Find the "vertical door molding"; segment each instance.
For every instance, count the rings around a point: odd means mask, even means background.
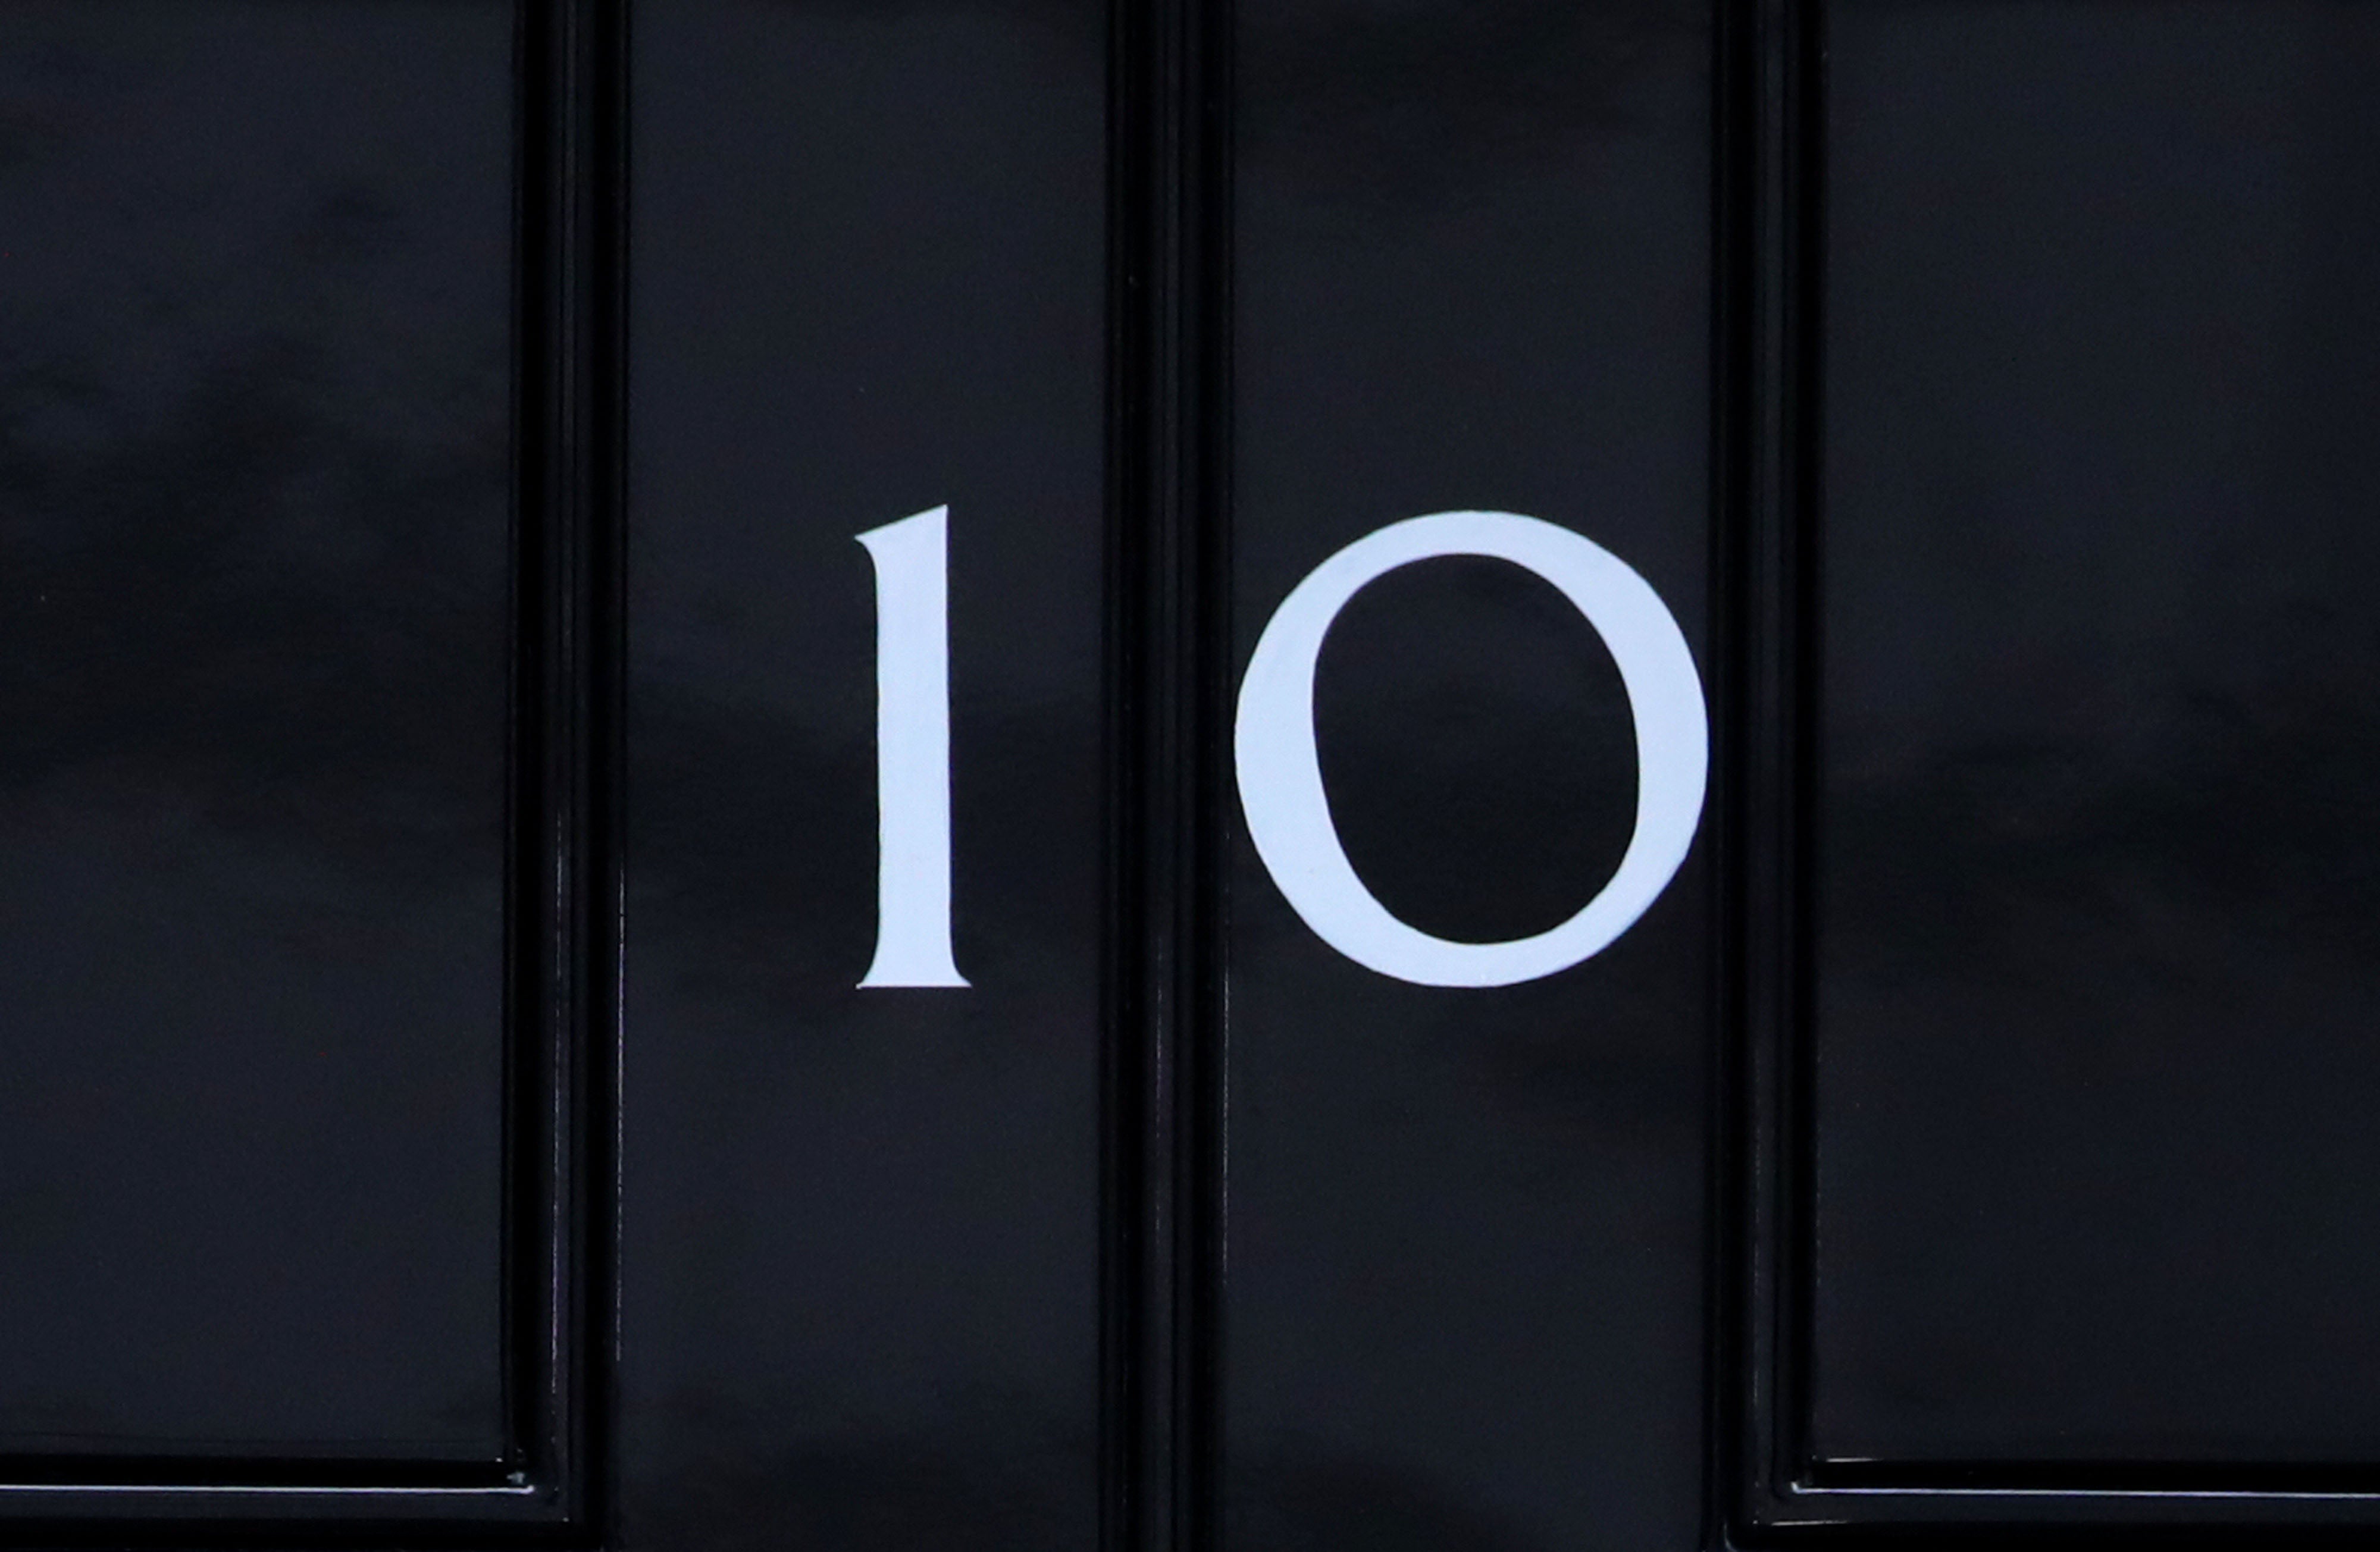
[[[1230,638],[1229,576],[1231,8],[1225,0],[1115,0],[1111,15],[1109,697],[1111,814],[1110,1026],[1105,1096],[1101,1546],[1109,1552],[1186,1552],[1218,1546],[1224,1206],[1222,879],[1229,812]]]

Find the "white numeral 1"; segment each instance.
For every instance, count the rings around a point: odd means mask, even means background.
[[[880,821],[879,935],[874,957],[859,987],[957,988],[969,986],[954,966],[951,937],[951,839],[947,612],[947,506],[940,506],[857,535],[872,559],[877,594],[878,762]]]

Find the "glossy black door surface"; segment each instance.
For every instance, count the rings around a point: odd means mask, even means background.
[[[0,1449],[11,1481],[271,1478],[273,1459],[350,1475],[405,1462],[497,1462],[509,1447],[504,1359],[504,908],[512,391],[514,16],[506,4],[210,5],[81,0],[0,7],[0,952],[6,1076],[0,1084]]]
[[[0,0],[0,1546],[771,1552],[1523,1552],[2135,1541],[2149,1528],[2244,1546],[2380,1527],[2380,735],[2374,448],[2380,445],[2380,5],[2372,0]]]
[[[1243,1548],[1685,1546],[1701,1515],[1708,943],[1703,853],[1620,941],[1575,968],[1506,988],[1418,986],[1351,962],[1300,921],[1242,834],[1229,876],[1224,1535]],[[1710,16],[1695,5],[1408,6],[1305,3],[1242,8],[1236,38],[1231,611],[1237,665],[1298,580],[1344,545],[1397,520],[1461,508],[1524,514],[1585,535],[1645,577],[1694,645],[1708,642]],[[1634,819],[1637,766],[1629,703],[1605,642],[1555,587],[1506,560],[1447,556],[1392,571],[1356,593],[1325,637],[1312,702],[1329,809],[1359,877],[1394,915],[1439,938],[1486,943],[1546,932],[1579,910],[1614,873]]]
[[[1097,5],[787,6],[744,0],[652,0],[636,12],[630,486],[631,680],[623,1407],[624,1540],[634,1546],[1078,1547],[1096,1538],[1102,790],[1105,26]],[[861,533],[947,505],[948,639],[955,988],[868,987],[878,920],[877,593]]]
[[[2379,1335],[2363,1293],[2380,1276],[2380,641],[2369,608],[2380,564],[2373,497],[2380,333],[2368,262],[2380,243],[2380,11],[2319,1],[2188,7],[1840,6],[1832,30],[1832,237],[1819,1045],[1815,1442],[1827,1455],[1918,1460],[2373,1461],[2380,1458]]]
[[[2360,1515],[2380,1456],[2374,1322],[2380,1003],[2380,801],[2372,777],[2380,650],[2367,602],[2380,570],[2372,497],[2380,336],[2369,264],[2380,238],[2380,12],[2366,5],[1852,4],[1826,15],[1823,459],[1810,523],[1816,647],[1808,1076],[1803,1468],[1818,1486],[1900,1490],[1827,1512],[1987,1519]]]

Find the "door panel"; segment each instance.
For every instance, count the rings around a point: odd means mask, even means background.
[[[2380,20],[2368,6],[1841,6],[1834,25],[1824,843],[1820,899],[1816,1442],[1827,1454],[1889,1459],[2372,1461],[2380,1450],[2380,1404],[2363,1381],[2380,1354],[2360,1292],[2380,1276],[2380,1212],[2356,1185],[2380,1169],[2380,1050],[2362,1036],[2380,1024],[2379,811],[2366,776],[2380,747],[2380,649],[2364,606],[2380,571],[2371,498],[2380,327],[2363,263],[2380,241],[2380,115],[2369,94]]]
[[[1104,15],[1080,3],[852,7],[657,0],[636,13],[630,478],[632,659],[624,1373],[625,1539],[633,1546],[1084,1546],[1096,1534],[1103,803],[1105,84]],[[953,962],[967,987],[868,986],[879,919],[878,584],[861,534],[945,506]]]
[[[1710,897],[1701,851],[1625,936],[1576,967],[1506,988],[1419,986],[1354,963],[1303,921],[1242,832],[1229,876],[1225,1539],[1245,1548],[1686,1545],[1700,1516]],[[1698,655],[1709,647],[1709,15],[1694,5],[1365,6],[1316,2],[1242,8],[1234,68],[1231,610],[1236,680],[1287,594],[1336,551],[1397,520],[1463,508],[1523,514],[1586,536],[1649,581]],[[1442,939],[1492,943],[1554,928],[1605,885],[1629,843],[1637,794],[1636,731],[1611,650],[1560,591],[1510,560],[1449,555],[1392,570],[1355,593],[1327,633],[1314,678],[1313,724],[1330,819],[1360,879],[1396,917]]]
[[[2380,230],[2380,14],[2362,5],[1850,4],[1826,12],[1823,433],[1807,561],[1815,587],[1807,1108],[1798,1118],[1809,1156],[1802,1470],[1817,1488],[1895,1490],[1897,1497],[1818,1497],[1836,1514],[1993,1519],[2361,1517],[2380,1437],[2364,1292],[2374,1276],[2375,1058],[2380,900],[2370,766],[2380,652],[2362,601],[2380,575],[2370,496],[2380,332],[2367,270]]]
[[[8,1080],[1,1085],[0,1446],[15,1481],[178,1471],[237,1479],[253,1461],[496,1464],[511,1448],[504,1362],[504,914],[511,459],[514,17],[505,4],[190,5],[98,0],[1,12],[0,392],[7,407],[0,494],[9,577],[0,786],[0,981],[7,987]]]

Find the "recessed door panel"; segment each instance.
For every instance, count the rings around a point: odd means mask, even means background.
[[[2255,1511],[2349,1513],[2380,1454],[2371,1320],[2380,1064],[2369,1036],[2380,1011],[2380,814],[2369,778],[2380,655],[2365,600],[2380,573],[2370,497],[2380,333],[2367,262],[2380,234],[2380,13],[2318,0],[2283,5],[1840,4],[1827,21],[1823,474],[1812,524],[1818,642],[1809,1102],[1807,1452],[1821,1483],[1903,1488],[2313,1494]],[[2119,1513],[2040,1497],[1998,1513]]]
[[[637,9],[629,472],[631,653],[622,1528],[627,1545],[1084,1546],[1096,1536],[1103,809],[1106,30],[1099,5],[797,6],[656,0]]]
[[[1280,820],[1285,842],[1331,830],[1362,891],[1399,923],[1455,945],[1519,940],[1559,928],[1612,880],[1637,825],[1642,725],[1620,658],[1637,649],[1601,593],[1588,611],[1549,575],[1584,543],[1638,578],[1688,666],[1709,651],[1709,14],[1694,5],[1368,6],[1309,3],[1241,8],[1235,73],[1230,569],[1240,782],[1229,880],[1224,1529],[1238,1547],[1686,1545],[1699,1515],[1709,895],[1699,849],[1613,942],[1573,966],[1501,985],[1451,985],[1474,964],[1390,942],[1367,965],[1329,940],[1332,906],[1305,894],[1306,870],[1266,840],[1259,806],[1291,802],[1250,753],[1311,736],[1324,796]],[[1399,522],[1456,511],[1504,516],[1409,532],[1445,553],[1398,562],[1344,599],[1312,656],[1310,708],[1251,699],[1298,592]]]
[[[515,16],[509,5],[83,3],[9,5],[0,16],[0,994],[6,1071],[0,1092],[0,1447],[13,1482],[181,1472],[252,1480],[261,1461],[494,1467],[511,1447],[504,1362],[505,825],[511,522]]]

